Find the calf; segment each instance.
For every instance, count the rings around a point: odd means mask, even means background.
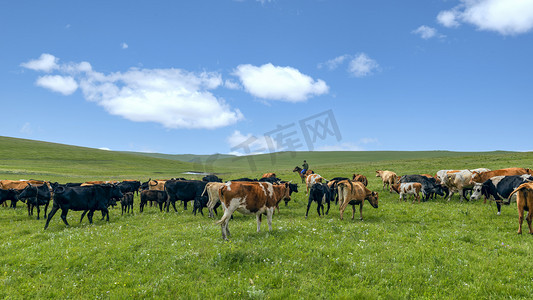
[[[320,209],[322,209],[322,215],[326,215],[329,214],[330,204],[334,199],[332,191],[326,183],[315,183],[311,188],[309,194],[307,209],[306,213],[305,218],[307,218],[310,207],[314,200],[317,204],[317,212],[320,217]],[[327,203],[327,210],[324,214],[324,203]]]
[[[124,196],[121,200],[121,202],[122,216],[125,212],[129,213],[131,207],[131,211],[133,215],[133,212],[134,196],[133,192],[127,192],[123,194],[125,195]]]
[[[392,189],[397,193],[400,195],[399,200],[401,201],[405,201],[405,195],[413,195],[414,197],[413,204],[417,199],[419,204],[420,202],[420,198],[419,194],[422,189],[422,184],[417,182],[411,182],[409,183],[399,183],[392,185]]]
[[[363,220],[362,210],[363,208],[364,200],[369,201],[374,208],[378,208],[378,193],[371,191],[365,186],[360,182],[354,182],[347,180],[338,183],[338,190],[340,205],[340,219],[343,220],[343,213],[346,208],[348,204],[352,205],[352,220],[354,219],[355,211],[355,205],[359,205],[360,215],[360,219]]]
[[[441,196],[445,196],[445,188],[439,184],[437,184],[435,178],[430,178],[420,175],[405,175],[400,177],[400,183],[419,182],[422,186],[422,192],[424,196],[424,200],[428,200],[432,195],[436,194]]]
[[[140,212],[143,212],[144,207],[147,203],[149,200],[151,203],[155,201],[159,206],[161,212],[162,210],[163,212],[163,205],[166,203],[168,196],[166,191],[150,190],[142,190],[140,194]]]
[[[238,211],[243,214],[255,214],[257,221],[257,231],[260,232],[260,227],[262,215],[266,214],[270,232],[272,229],[272,217],[274,210],[280,201],[290,197],[289,192],[289,183],[275,185],[265,182],[227,182],[219,191],[219,197],[225,209],[224,215],[216,224],[221,226],[222,238],[226,240],[230,234],[228,224],[233,212]]]
[[[533,216],[532,212],[533,208],[533,183],[529,182],[521,185],[517,188],[510,194],[509,198],[513,196],[516,192],[517,196],[517,207],[519,218],[519,223],[518,234],[522,234],[522,225],[524,218],[524,211],[528,212],[526,220],[529,228],[529,234],[533,234],[532,223]]]
[[[28,209],[28,214],[29,216],[33,215],[33,211],[34,207],[37,207],[37,220],[41,219],[40,218],[40,206],[43,205],[45,206],[44,211],[44,217],[47,218],[47,211],[48,207],[51,197],[51,193],[49,188],[47,184],[35,185],[28,183],[25,189],[20,193],[18,197],[22,201],[27,203]]]
[[[376,170],[376,177],[380,177],[382,181],[383,185],[383,190],[384,190],[386,185],[389,190],[389,192],[393,192],[392,191],[391,185],[396,183],[398,177],[396,173],[391,171],[383,170]]]
[[[527,175],[500,176],[496,176],[489,179],[482,183],[477,183],[474,185],[473,192],[470,198],[472,200],[476,200],[483,196],[487,199],[492,199],[496,201],[497,209],[498,210],[497,214],[500,215],[501,213],[501,203],[503,199],[509,199],[507,202],[503,203],[507,205],[510,204],[510,195],[512,192],[522,184],[528,182],[533,181],[533,176],[525,174]]]

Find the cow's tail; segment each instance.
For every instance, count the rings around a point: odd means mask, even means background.
[[[525,188],[527,188],[527,185],[523,184],[522,184],[518,187],[512,192],[511,193],[507,199],[507,201],[502,202],[506,205],[509,205],[511,201],[512,196],[516,193]]]
[[[206,184],[202,193],[201,196],[204,196],[205,192],[206,194],[208,184]]]

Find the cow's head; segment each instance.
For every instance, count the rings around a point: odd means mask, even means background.
[[[470,197],[470,200],[479,200],[483,194],[483,184],[481,183],[475,183],[472,193]]]
[[[31,183],[28,183],[28,184],[24,189],[18,196],[21,201],[24,202],[25,202],[23,199],[34,197],[38,196],[37,195],[37,188],[31,185]]]
[[[470,185],[471,184],[472,184],[476,183],[481,182],[482,178],[481,177],[481,173],[477,172],[478,171],[473,171],[471,177]]]
[[[376,170],[376,177],[381,177],[381,172],[383,171],[379,170]]]
[[[124,197],[124,195],[121,191],[120,187],[118,185],[114,184],[113,183],[111,190],[111,199],[119,200]]]
[[[370,195],[366,198],[374,208],[378,208],[378,193],[373,191],[372,191]]]

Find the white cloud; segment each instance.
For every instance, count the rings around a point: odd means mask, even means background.
[[[334,70],[335,69],[347,59],[351,58],[350,57],[349,55],[342,55],[330,60],[329,60],[324,63],[320,63],[318,66],[318,68],[326,67],[330,70]]]
[[[456,26],[460,22],[473,24],[480,30],[496,31],[503,35],[513,35],[525,33],[529,31],[533,28],[533,0],[461,0],[462,3],[450,10],[440,12],[436,19],[445,26],[450,27]]]
[[[242,88],[238,83],[232,80],[227,79],[229,80],[225,80],[224,85],[226,88],[234,90],[238,90]]]
[[[379,68],[379,64],[375,60],[370,58],[364,53],[359,53],[355,58],[350,61],[349,66],[349,72],[357,77],[364,77],[373,74],[373,72]]]
[[[425,39],[429,39],[436,36],[437,32],[438,31],[434,28],[424,25],[423,25],[412,31],[413,34],[417,34],[420,35],[421,38]]]
[[[31,60],[25,63],[22,63],[21,66],[30,69],[37,71],[40,71],[49,72],[53,70],[58,68],[58,63],[57,65],[58,59],[54,56],[50,54],[44,53],[36,60]]]
[[[121,45],[122,49],[127,49],[129,47],[128,44],[127,44],[123,42]]]
[[[299,70],[291,67],[285,67],[275,66],[270,63],[258,67],[248,64],[238,66],[233,74],[239,78],[246,91],[259,98],[271,100],[278,100],[292,102],[300,102],[305,101],[310,97],[327,93],[329,88],[323,80],[315,80],[309,76],[301,73]]]
[[[71,76],[49,75],[44,75],[46,76],[39,77],[36,82],[36,85],[49,89],[53,91],[58,92],[64,95],[69,95],[73,93],[77,90],[78,86],[77,82]]]
[[[110,151],[111,151],[111,149],[106,147],[102,147],[97,149],[101,150]]]
[[[139,69],[133,68],[125,72],[120,72],[105,74],[94,71],[88,62],[64,64],[55,67],[62,75],[49,75],[40,77],[37,81],[37,85],[68,95],[73,93],[79,86],[85,98],[105,108],[110,114],[117,115],[136,122],[153,122],[161,124],[168,128],[199,128],[212,129],[233,124],[245,117],[238,109],[233,109],[222,99],[216,97],[209,91],[222,85],[222,80],[220,74],[207,72],[195,73],[179,69]],[[41,68],[35,70],[45,70]]]

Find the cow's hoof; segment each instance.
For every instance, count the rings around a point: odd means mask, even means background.
[[[501,215],[501,212],[498,212],[497,215]]]

